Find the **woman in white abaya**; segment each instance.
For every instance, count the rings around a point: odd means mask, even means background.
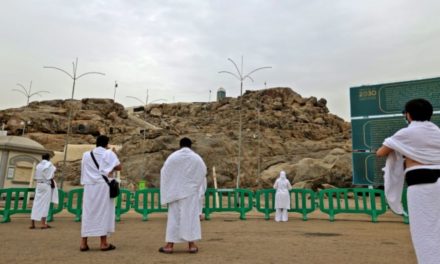
[[[275,200],[275,221],[280,222],[278,221],[282,221],[284,222],[288,221],[288,211],[290,208],[290,194],[289,192],[292,188],[290,183],[286,177],[286,172],[282,171],[281,170],[279,178],[275,181],[273,188],[276,189]]]

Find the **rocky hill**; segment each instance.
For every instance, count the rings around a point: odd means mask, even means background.
[[[0,111],[0,123],[4,123],[9,135],[22,135],[22,121],[30,121],[26,126],[25,135],[37,141],[52,150],[63,150],[69,112],[72,108],[72,133],[69,142],[73,144],[93,144],[95,135],[106,134],[110,136],[113,144],[122,145],[119,155],[124,167],[122,174],[126,187],[135,188],[135,184],[142,179],[147,180],[149,187],[158,186],[160,169],[167,156],[178,147],[178,140],[185,135],[193,140],[195,149],[204,159],[209,169],[208,183],[212,186],[212,173],[215,166],[219,187],[235,187],[238,169],[239,151],[240,115],[242,119],[241,139],[240,186],[250,188],[266,188],[271,187],[280,170],[285,170],[289,179],[299,187],[324,188],[327,184],[342,187],[352,186],[350,124],[328,111],[325,99],[318,99],[314,97],[304,98],[289,88],[273,88],[257,91],[248,91],[240,98],[226,98],[219,102],[159,104],[152,104],[134,109],[132,113],[127,112],[123,106],[108,99],[61,100],[33,102],[26,107],[4,110]],[[67,179],[74,184],[78,183],[80,161],[70,161],[67,170]],[[62,170],[62,164],[57,164],[58,168]]]

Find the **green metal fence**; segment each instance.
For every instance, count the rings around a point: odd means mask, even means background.
[[[211,218],[210,214],[214,212],[239,212],[241,221],[246,219],[246,213],[252,210],[253,206],[253,192],[249,190],[245,189],[207,189],[205,196],[205,204],[204,211],[206,220],[210,220]]]
[[[14,214],[23,213],[31,213],[31,207],[29,203],[31,196],[35,191],[35,188],[6,188],[8,189],[3,189],[1,194],[5,199],[5,203],[4,208],[2,211],[2,223],[10,222],[10,216]]]
[[[115,213],[116,221],[118,221],[118,223],[121,219],[121,215],[126,213],[130,210],[131,206],[131,200],[132,194],[129,190],[123,189],[121,189],[120,192],[119,196],[117,197],[115,201],[116,201]]]
[[[382,190],[365,188],[337,188],[322,190],[318,193],[319,209],[324,213],[329,215],[330,221],[334,221],[336,214],[344,213],[353,214],[366,214],[370,216],[373,222],[377,222],[378,216],[385,213],[387,209],[384,192]],[[265,215],[265,219],[270,219],[270,214],[274,212],[275,189],[256,190],[255,194],[250,190],[244,189],[209,189],[205,192],[205,206],[203,210],[207,220],[211,219],[211,214],[215,212],[236,212],[240,214],[240,219],[245,220],[246,214],[254,208]],[[162,213],[167,212],[167,206],[160,205],[160,188],[146,188],[133,193],[122,188],[121,193],[115,202],[116,221],[120,221],[121,215],[130,211],[132,206],[142,217],[143,222],[147,220],[150,213]],[[7,188],[0,190],[0,209],[1,223],[10,222],[10,215],[24,213],[31,213],[30,201],[35,192],[35,188]],[[83,188],[70,190],[67,194],[59,189],[59,205],[52,204],[49,211],[48,221],[52,221],[54,215],[66,208],[68,212],[75,216],[74,221],[81,221]],[[292,189],[290,193],[291,201],[291,208],[289,212],[301,213],[303,220],[307,220],[307,215],[316,209],[316,193],[307,189]],[[406,188],[404,191],[402,199],[405,210],[407,210]],[[404,222],[408,224],[408,217],[404,217]]]
[[[160,204],[160,188],[149,188],[137,190],[134,194],[134,211],[142,215],[142,221],[148,221],[148,215],[152,213],[162,213],[167,212],[168,208]]]
[[[303,220],[306,221],[307,219],[307,215],[315,210],[316,206],[315,199],[316,201],[314,190],[306,189],[293,189],[289,191],[290,197],[290,208],[287,212],[293,212],[302,214]],[[263,189],[255,191],[255,207],[257,211],[264,213],[266,221],[270,219],[270,214],[275,212],[275,197],[276,189]]]
[[[334,189],[328,189],[319,191],[319,207],[322,212],[329,215],[330,221],[334,221],[335,215],[340,213],[361,214],[366,214],[371,216],[372,222],[377,222],[377,217],[380,215],[385,213],[387,209],[387,204],[385,200],[385,196],[383,191],[378,189],[360,188],[336,188]]]
[[[16,214],[30,214],[32,210],[32,203],[30,202],[31,198],[35,196],[35,188],[7,188],[3,189],[0,189],[0,200],[4,202],[4,206],[0,210],[0,214],[2,217],[1,223],[11,222],[10,216]],[[58,190],[59,200],[59,204],[55,206],[51,204],[48,214],[47,220],[48,222],[53,221],[53,215],[62,211],[63,207],[64,197],[64,193],[62,190]]]
[[[262,190],[257,190],[255,193],[255,206],[257,211],[262,213],[265,215],[265,219],[268,220],[270,219],[270,214],[274,212],[275,212],[275,196],[276,190],[274,189],[260,189]]]
[[[81,221],[82,209],[83,192],[83,188],[78,188],[80,189],[74,189],[69,191],[68,194],[67,206],[66,208],[68,212],[74,214],[75,216],[74,221],[77,222]]]
[[[54,214],[61,213],[64,208],[64,203],[66,194],[62,189],[58,189],[58,204],[51,203],[47,218],[47,222],[52,222],[54,219]]]

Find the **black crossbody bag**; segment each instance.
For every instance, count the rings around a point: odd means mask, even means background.
[[[116,198],[120,194],[120,190],[119,183],[114,179],[113,178],[110,182],[107,176],[101,175],[104,179],[108,185],[110,189],[110,198]],[[95,164],[99,171],[99,165],[96,160],[92,151],[91,152],[91,156]]]

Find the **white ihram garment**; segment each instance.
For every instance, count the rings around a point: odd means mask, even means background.
[[[199,215],[201,215],[203,214],[203,210],[205,198],[205,194],[207,189],[207,179],[208,178],[204,177],[203,182],[199,190]]]
[[[383,145],[395,150],[388,155],[386,165],[384,169],[385,191],[388,203],[393,211],[400,214],[404,213],[401,203],[401,199],[404,180],[404,174],[409,171],[423,168],[428,169],[440,169],[440,129],[433,123],[426,121],[422,122],[418,121],[412,121],[407,128],[403,128],[384,141]],[[412,185],[408,187],[407,195],[411,237],[419,264],[440,264],[440,181],[434,183]],[[419,166],[415,166],[403,171],[403,156],[407,157],[418,162],[427,165]]]
[[[87,237],[106,236],[115,231],[115,206],[113,200],[109,195],[109,187],[101,175],[109,175],[113,170],[120,163],[116,155],[113,151],[100,147],[93,149],[94,156],[99,166],[99,171],[90,155],[90,151],[84,153],[83,155],[81,167],[81,183],[84,187],[82,211],[81,237]]]
[[[290,183],[286,177],[285,171],[281,171],[280,174],[279,178],[275,181],[273,188],[276,189],[275,200],[275,221],[279,222],[280,221],[287,221],[288,219],[288,211],[286,210],[290,209],[290,194],[289,192],[292,188]]]
[[[199,192],[204,178],[206,178],[207,168],[201,157],[190,149],[185,147],[173,153],[167,158],[161,170],[161,175],[160,194],[161,204],[168,204],[168,216],[166,232],[166,242],[176,243],[201,240],[201,229],[199,217]]]
[[[58,191],[56,188],[52,190],[51,185],[51,180],[54,176],[56,168],[50,161],[46,160],[42,160],[36,167],[34,179],[37,182],[35,190],[35,194],[32,208],[31,217],[32,220],[41,221],[42,218],[47,218],[51,202],[58,203]]]

